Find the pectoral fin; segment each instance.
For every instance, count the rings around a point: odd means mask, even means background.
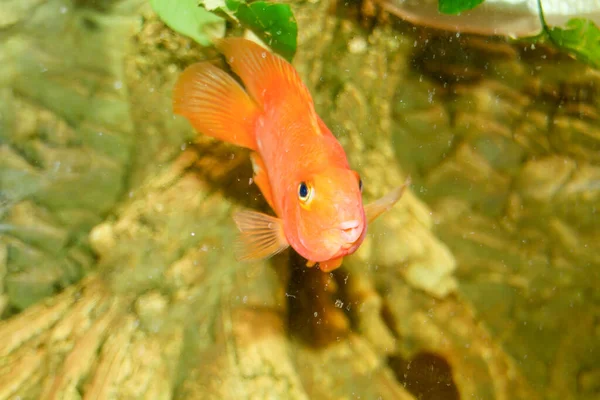
[[[254,174],[254,181],[261,191],[265,199],[272,209],[275,210],[273,203],[271,186],[270,183],[266,168],[262,159],[257,153],[252,153],[251,158]]]
[[[368,223],[370,223],[378,217],[378,216],[392,208],[395,203],[399,201],[403,194],[407,186],[409,186],[411,182],[410,175],[403,185],[395,189],[391,192],[377,200],[365,206],[364,207],[366,218]]]
[[[254,211],[242,211],[234,214],[233,218],[237,226],[241,233],[235,244],[235,248],[236,258],[241,261],[257,260],[271,257],[286,249],[289,245],[285,237],[282,220],[278,218]]]

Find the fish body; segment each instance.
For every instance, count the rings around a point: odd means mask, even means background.
[[[258,153],[262,159],[270,183],[272,206],[276,214],[282,218],[285,235],[289,243],[300,255],[314,262],[322,262],[348,254],[356,250],[362,241],[366,232],[366,224],[358,174],[350,169],[344,150],[319,117],[311,121],[315,111],[307,108],[304,112],[287,112],[283,107],[275,107],[258,119],[256,133]],[[300,201],[300,184],[305,182],[312,198],[307,201]],[[304,106],[292,104],[289,106],[301,110]]]
[[[262,259],[274,255],[290,246],[307,259],[309,267],[316,264],[325,272],[339,267],[344,257],[356,251],[364,239],[368,222],[390,207],[400,198],[405,185],[367,207],[362,202],[362,183],[358,173],[350,168],[344,149],[315,111],[313,100],[308,90],[291,64],[254,42],[240,38],[229,38],[218,41],[216,45],[233,71],[243,82],[244,88],[228,73],[208,62],[194,64],[184,70],[175,86],[173,96],[174,112],[186,117],[199,132],[250,149],[255,181],[277,217],[251,211],[239,212],[233,216],[241,233],[237,249],[238,258],[244,260]]]

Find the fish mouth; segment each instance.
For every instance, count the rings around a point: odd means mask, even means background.
[[[359,220],[350,220],[344,222],[340,224],[338,228],[340,231],[342,240],[345,242],[342,246],[346,246],[350,247],[359,239],[362,233],[363,229]]]
[[[342,223],[337,227],[337,230],[341,240],[340,247],[338,253],[339,254],[343,253],[348,254],[354,247],[354,251],[359,246],[364,235],[365,226],[358,220],[350,220]]]
[[[312,252],[307,246],[306,258],[316,262],[325,261],[351,254],[358,249],[366,233],[366,224],[362,223],[358,220],[349,220],[328,229],[320,235],[322,238],[320,242],[322,247],[318,253]],[[300,236],[302,244],[306,246],[303,241],[303,237]]]

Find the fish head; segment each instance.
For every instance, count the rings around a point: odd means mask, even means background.
[[[364,239],[367,225],[362,200],[362,183],[359,176],[356,172],[346,168],[329,167],[312,173],[298,174],[289,186],[284,205],[284,229],[291,246],[301,255],[311,261],[320,262],[350,254],[357,250]]]

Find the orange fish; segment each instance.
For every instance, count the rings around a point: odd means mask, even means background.
[[[241,233],[237,254],[239,260],[255,260],[273,256],[290,246],[308,260],[307,266],[318,264],[321,270],[330,271],[340,266],[344,257],[357,251],[365,236],[368,222],[393,206],[400,198],[408,182],[375,202],[363,207],[362,198],[362,183],[358,174],[350,168],[343,148],[315,111],[312,97],[291,64],[254,42],[240,38],[230,38],[217,41],[216,45],[233,71],[243,82],[245,89],[229,74],[209,62],[196,63],[185,69],[175,85],[173,97],[174,112],[187,118],[196,130],[212,137],[250,149],[255,181],[277,217],[253,211],[243,211],[235,214],[234,219]]]

